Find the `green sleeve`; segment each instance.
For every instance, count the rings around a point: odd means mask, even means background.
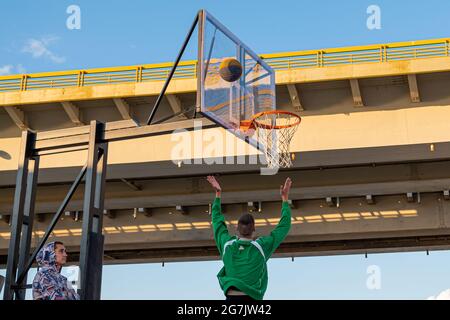
[[[229,234],[225,221],[224,217],[221,211],[221,198],[216,197],[212,206],[212,222],[214,237],[217,246],[220,254],[222,256],[224,244],[232,238]]]
[[[289,232],[291,225],[291,210],[289,206],[288,202],[282,202],[282,209],[281,218],[276,228],[272,231],[270,235],[258,238],[257,241],[262,247],[266,256],[267,261],[276,249],[282,242],[285,238]]]

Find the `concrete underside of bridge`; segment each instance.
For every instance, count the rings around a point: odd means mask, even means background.
[[[207,174],[218,173],[224,188],[223,207],[230,231],[234,234],[236,221],[241,213],[253,210],[257,223],[257,235],[268,234],[275,226],[280,215],[279,186],[288,175],[294,182],[291,194],[293,210],[292,230],[286,240],[276,252],[275,256],[295,256],[448,249],[450,245],[450,203],[447,191],[450,185],[450,86],[449,57],[397,64],[393,62],[379,69],[374,65],[316,69],[306,71],[288,71],[277,74],[277,108],[300,113],[303,121],[293,140],[291,150],[295,155],[294,166],[275,175],[261,175],[259,160],[251,164],[258,152],[205,119],[191,120],[190,106],[195,104],[194,85],[188,81],[172,87],[170,93],[177,95],[180,108],[185,111],[172,119],[153,126],[138,126],[131,120],[123,124],[125,109],[138,124],[144,122],[161,84],[141,84],[153,88],[136,94],[128,84],[65,90],[51,89],[0,95],[2,106],[19,105],[23,123],[0,107],[0,265],[4,266],[10,236],[8,222],[12,209],[20,141],[20,124],[38,131],[38,145],[48,145],[57,141],[86,139],[86,128],[82,125],[93,119],[105,121],[108,125],[122,127],[119,131],[110,130],[108,137],[130,134],[138,137],[131,140],[112,139],[109,145],[104,224],[105,264],[219,259],[213,242],[209,208],[214,196],[205,180]],[[56,154],[49,154],[41,157],[36,206],[37,215],[32,246],[36,244],[87,157],[86,149]],[[68,212],[55,228],[51,238],[66,242],[75,262],[78,258],[81,229],[83,186],[82,184],[67,208]],[[286,84],[293,84],[298,92],[303,110],[297,110]],[[163,119],[176,111],[166,99],[156,119]],[[76,101],[65,108],[78,111],[70,119],[60,104],[64,99]],[[358,79],[360,96],[355,96],[350,79]],[[412,94],[409,74],[414,74],[417,88]],[[205,130],[191,130],[200,123]],[[171,131],[183,128],[190,130],[176,133]],[[144,136],[152,129],[155,135]],[[189,164],[186,160],[198,159]],[[63,131],[43,132],[57,129]]]
[[[277,256],[295,256],[417,250],[447,249],[450,244],[450,202],[443,192],[450,184],[449,170],[450,160],[435,161],[394,164],[364,165],[359,166],[281,171],[277,176],[263,176],[256,172],[223,174],[220,178],[224,188],[223,209],[231,233],[234,233],[239,214],[252,210],[256,219],[258,235],[268,234],[275,226],[280,215],[280,206],[278,186],[289,175],[295,183],[291,193],[293,218],[291,233],[277,252]],[[214,197],[203,176],[177,178],[140,179],[133,182],[141,190],[134,190],[121,181],[111,180],[107,183],[105,208],[109,208],[104,218],[104,230],[106,238],[105,263],[122,263],[152,261],[178,261],[212,259],[218,258],[212,237],[210,205]],[[55,212],[69,185],[61,183],[57,185],[49,184],[39,186],[36,210],[40,219],[35,222],[33,244],[35,245],[51,218],[50,212]],[[82,213],[77,220],[74,214],[82,209],[82,185],[67,208],[72,214],[63,217],[54,230],[52,237],[64,241],[74,254],[75,260],[80,238]],[[0,263],[5,263],[9,236],[7,223],[3,221],[0,225]],[[13,198],[13,190],[9,188],[0,189],[3,200],[1,210],[10,212]],[[146,208],[146,212],[134,212],[134,208]],[[182,210],[177,210],[176,206],[183,206]]]

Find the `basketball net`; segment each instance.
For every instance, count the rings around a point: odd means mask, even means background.
[[[249,123],[249,128],[254,128],[256,131],[258,143],[263,144],[268,167],[271,168],[288,168],[292,166],[292,159],[290,151],[290,145],[293,137],[299,126],[301,119],[298,115],[287,111],[278,111],[274,110],[256,114],[250,122],[247,122],[247,126]]]

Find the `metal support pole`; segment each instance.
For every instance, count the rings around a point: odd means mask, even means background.
[[[14,299],[14,291],[17,285],[16,280],[21,239],[21,235],[24,219],[24,209],[31,207],[25,204],[25,199],[32,200],[33,196],[26,197],[27,189],[28,169],[29,163],[36,138],[36,134],[29,130],[26,130],[22,132],[18,169],[16,179],[16,185],[13,210],[11,228],[11,236],[9,245],[7,266],[6,273],[4,295],[4,300],[10,300]]]
[[[34,213],[39,166],[39,157],[36,157],[29,160],[29,168],[26,192],[24,214],[22,226],[22,231],[20,244],[19,257],[18,275],[24,274],[21,279],[17,279],[17,285],[21,288],[17,292],[17,299],[21,300],[25,300],[25,296],[26,292],[25,287],[27,279],[28,269],[25,270],[28,257],[29,257],[32,237],[33,224],[35,213]]]
[[[88,154],[87,170],[85,182],[85,188],[83,212],[83,216],[82,235],[80,251],[80,298],[84,300],[95,300],[100,299],[101,287],[104,237],[102,233],[102,224],[104,204],[104,191],[106,175],[107,161],[107,142],[104,141],[104,124],[97,121],[92,121],[90,125],[90,134]]]

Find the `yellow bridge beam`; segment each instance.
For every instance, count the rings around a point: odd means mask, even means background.
[[[298,83],[399,75],[446,71],[450,70],[449,38],[350,47],[267,54],[260,55],[276,72],[276,81],[277,85]],[[173,63],[142,65],[40,73],[23,75],[0,76],[0,106],[20,105],[38,103],[116,98],[158,95]],[[176,94],[196,91],[196,80],[197,60],[180,62],[167,93]]]

